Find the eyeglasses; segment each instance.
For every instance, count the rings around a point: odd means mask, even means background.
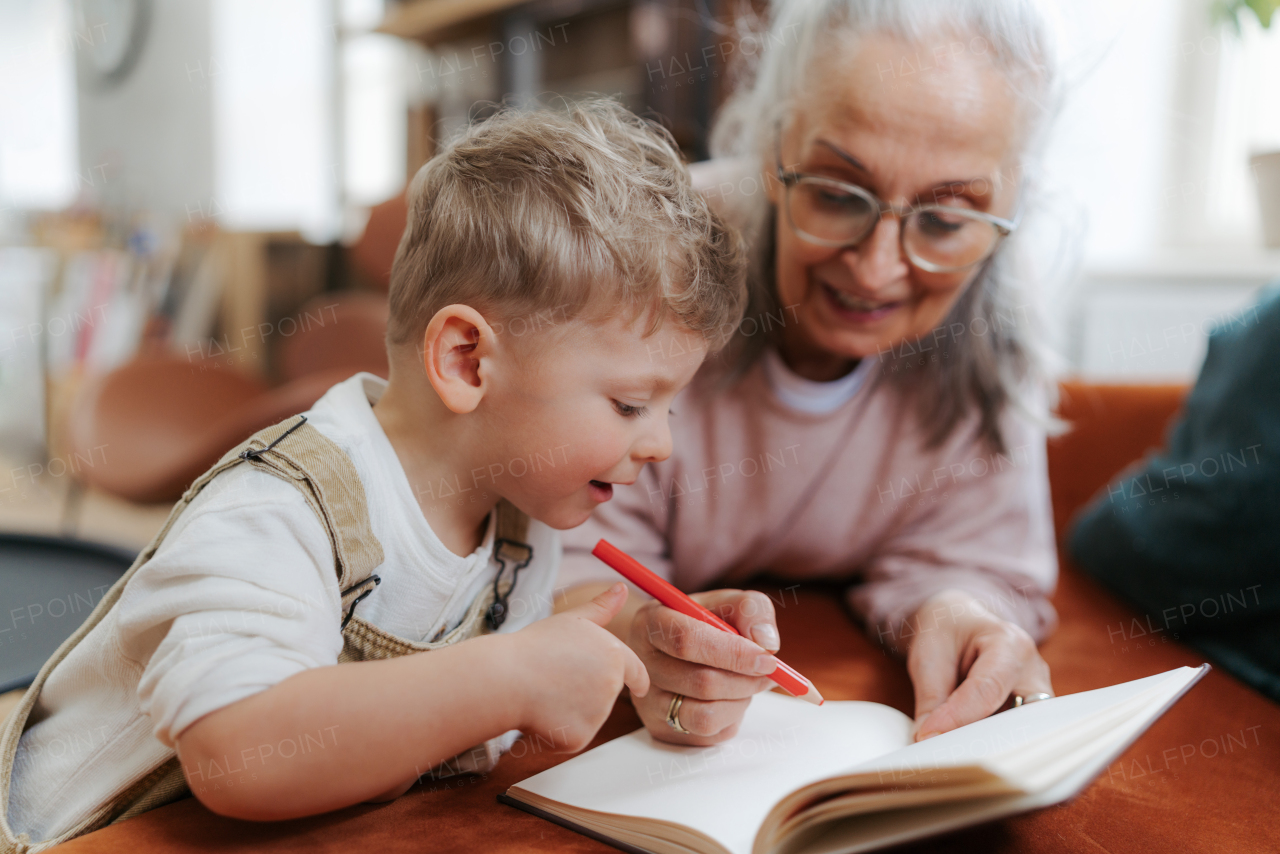
[[[831,178],[784,170],[779,153],[776,175],[785,187],[784,206],[789,225],[799,237],[817,245],[833,247],[854,247],[869,237],[884,216],[889,213],[899,218],[901,248],[913,265],[928,272],[943,273],[957,272],[973,267],[990,257],[1001,241],[1018,227],[1018,223],[975,210],[934,203],[900,208],[886,203],[864,188]]]

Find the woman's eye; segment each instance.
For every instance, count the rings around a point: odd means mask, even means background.
[[[932,210],[919,213],[919,220],[921,231],[927,234],[938,235],[949,235],[959,230],[972,221],[956,215],[950,215],[938,210]]]
[[[613,405],[620,415],[630,418],[647,414],[648,410],[646,406],[634,406],[614,400]]]
[[[848,207],[854,205],[865,205],[862,199],[852,194],[828,189],[821,189],[818,194],[818,200],[822,205],[832,207]]]

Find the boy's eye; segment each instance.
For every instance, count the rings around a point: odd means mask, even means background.
[[[613,400],[613,405],[620,415],[628,418],[647,415],[648,411],[647,407],[643,406],[633,406],[617,400]]]

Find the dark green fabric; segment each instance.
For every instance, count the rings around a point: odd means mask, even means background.
[[[1146,623],[1113,633],[1113,644],[1133,641],[1140,631],[1174,637],[1196,647],[1225,669],[1273,699],[1280,701],[1280,282],[1265,290],[1256,306],[1226,317],[1211,336],[1206,361],[1181,417],[1172,430],[1167,449],[1130,467],[1080,512],[1069,535],[1068,548],[1076,564],[1137,607]]]

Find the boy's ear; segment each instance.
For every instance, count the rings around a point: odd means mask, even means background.
[[[487,391],[488,363],[493,355],[496,334],[480,313],[470,306],[455,304],[442,308],[433,316],[424,333],[423,363],[428,379],[445,406],[454,413],[465,414],[474,410]]]

